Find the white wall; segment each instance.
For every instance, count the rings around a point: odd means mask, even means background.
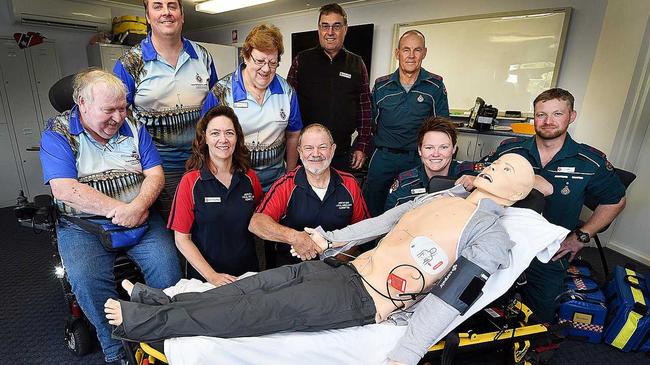
[[[650,11],[650,1],[644,0],[610,0],[608,4],[597,49],[581,109],[578,109],[579,117],[576,124],[574,136],[581,141],[585,141],[609,155],[612,150],[615,132],[618,128],[632,80],[632,76],[636,67]]]
[[[559,78],[559,85],[571,90],[576,97],[578,108],[583,100],[606,6],[606,0],[505,0],[493,1],[457,0],[453,1],[437,0],[401,0],[356,4],[345,6],[350,25],[374,23],[375,27],[372,69],[370,73],[371,85],[377,77],[389,73],[390,64],[393,53],[392,48],[394,25],[400,23],[480,14],[571,6],[574,10],[567,39],[567,43]],[[274,24],[279,27],[284,36],[285,56],[278,70],[279,75],[285,76],[290,66],[291,33],[316,29],[318,11],[316,9],[289,15],[267,18],[253,22],[240,23],[188,33],[189,38],[201,41],[225,44],[231,44],[231,30],[237,29],[241,43],[252,27],[264,21]],[[427,39],[427,46],[429,50],[428,57],[439,57],[435,51],[435,39]],[[453,93],[453,85],[447,85],[448,90]]]

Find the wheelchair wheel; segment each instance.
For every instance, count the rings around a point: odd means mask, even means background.
[[[93,348],[94,344],[93,334],[88,325],[83,319],[79,318],[76,319],[72,319],[67,322],[65,328],[65,339],[68,349],[77,356],[82,356],[91,352]]]

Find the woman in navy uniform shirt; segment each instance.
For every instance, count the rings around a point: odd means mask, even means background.
[[[384,211],[413,199],[417,196],[425,193],[430,179],[434,176],[443,176],[456,179],[465,174],[474,174],[475,164],[470,161],[457,161],[452,159],[457,147],[457,138],[456,127],[449,119],[442,117],[429,117],[423,124],[418,133],[418,153],[422,162],[417,167],[400,173],[391,187],[384,207]]]
[[[234,281],[236,277],[248,271],[258,271],[259,267],[252,234],[247,229],[257,202],[261,199],[262,189],[257,177],[250,167],[249,152],[244,143],[244,136],[237,117],[233,110],[226,106],[217,106],[208,111],[199,121],[196,128],[196,135],[192,144],[192,155],[186,163],[187,172],[183,177],[176,191],[169,220],[168,227],[175,231],[176,246],[188,261],[187,273],[188,277],[207,281],[217,286],[223,285]]]

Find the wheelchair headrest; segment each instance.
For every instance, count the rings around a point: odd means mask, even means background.
[[[427,193],[431,193],[436,192],[443,190],[449,189],[449,188],[453,187],[456,179],[451,177],[443,176],[433,176],[429,181],[427,188]]]
[[[73,81],[75,74],[73,74],[64,77],[58,81],[50,88],[49,93],[49,99],[52,107],[60,113],[71,109],[74,105],[73,96],[72,98],[73,90]]]
[[[636,178],[636,175],[633,173],[622,169],[614,168],[614,171],[619,178],[624,186],[626,190]],[[594,196],[590,195],[586,195],[585,198],[584,205],[593,211],[599,204],[598,200]]]

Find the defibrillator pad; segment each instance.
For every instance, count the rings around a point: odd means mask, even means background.
[[[446,253],[440,245],[428,237],[424,236],[417,236],[410,242],[410,253],[416,264],[419,268],[430,275],[434,275],[442,273],[448,267],[449,259]]]

